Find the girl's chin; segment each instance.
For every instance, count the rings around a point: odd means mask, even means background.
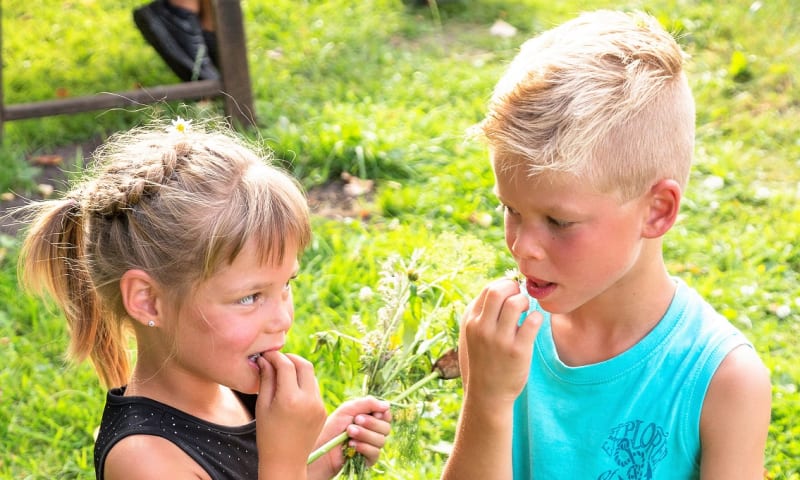
[[[257,381],[255,384],[239,385],[240,388],[232,387],[231,388],[236,391],[243,394],[250,395],[254,395],[259,393],[259,384]]]

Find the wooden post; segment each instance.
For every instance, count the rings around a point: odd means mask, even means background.
[[[215,0],[214,5],[216,30],[219,48],[219,60],[222,79],[225,113],[233,122],[248,127],[255,127],[256,123],[247,57],[247,51],[240,0]]]

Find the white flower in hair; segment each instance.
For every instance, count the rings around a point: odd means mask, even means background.
[[[177,119],[171,121],[171,125],[172,126],[168,127],[168,131],[172,133],[176,133],[185,134],[190,130],[191,126],[192,120],[186,120],[179,116]]]

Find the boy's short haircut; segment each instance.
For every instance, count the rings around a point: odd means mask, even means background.
[[[601,192],[617,193],[625,200],[643,194],[657,179],[672,178],[685,187],[693,155],[695,113],[692,95],[682,68],[685,55],[675,40],[653,17],[639,12],[632,14],[602,10],[584,14],[526,42],[495,88],[486,118],[480,125],[480,131],[488,141],[496,171],[523,165],[531,175],[553,170],[567,172],[587,181]]]

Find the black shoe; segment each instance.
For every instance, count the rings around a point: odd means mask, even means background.
[[[134,22],[148,43],[150,43],[176,75],[184,81],[215,79],[220,79],[220,74],[210,59],[203,35],[198,16],[190,11],[170,5],[166,0],[156,0],[149,4],[134,10],[133,14]]]

